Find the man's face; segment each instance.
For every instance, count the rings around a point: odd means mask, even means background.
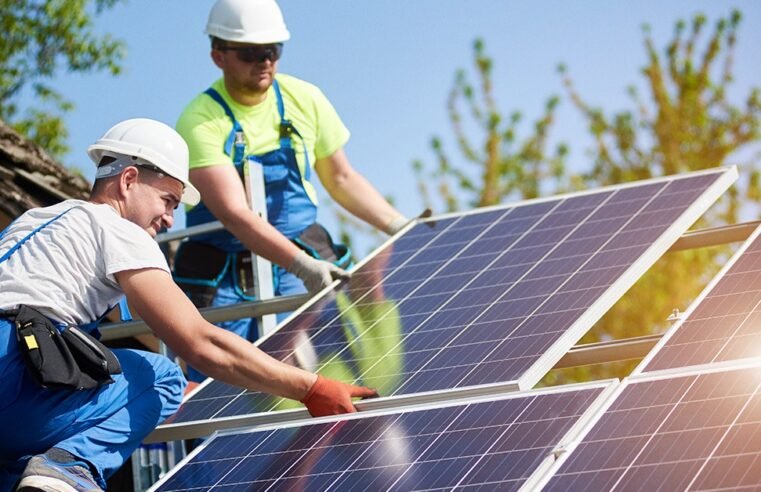
[[[170,228],[173,224],[173,215],[175,208],[179,205],[183,190],[183,184],[174,178],[143,168],[138,167],[139,176],[126,200],[126,219],[136,224],[145,230],[151,237],[155,237],[163,228]]]
[[[260,45],[230,42],[226,42],[215,50],[214,60],[223,71],[226,83],[231,84],[234,89],[248,95],[264,94],[272,84],[276,73],[277,64],[283,45]]]

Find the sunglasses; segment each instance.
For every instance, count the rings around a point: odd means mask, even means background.
[[[269,60],[273,62],[278,61],[282,54],[283,43],[274,43],[276,44],[240,46],[223,46],[216,48],[221,51],[234,51],[239,61],[246,63],[258,62],[259,63]]]

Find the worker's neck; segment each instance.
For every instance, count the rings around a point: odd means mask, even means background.
[[[225,80],[225,87],[231,98],[241,105],[250,106],[255,106],[263,102],[267,97],[267,90],[260,92],[256,92],[245,90],[239,90],[238,88],[234,87]]]
[[[122,205],[120,201],[110,196],[107,193],[98,192],[92,193],[88,201],[94,204],[105,204],[111,206],[120,216],[124,217],[124,214],[122,212]]]

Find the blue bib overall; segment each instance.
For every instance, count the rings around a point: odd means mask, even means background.
[[[252,161],[262,165],[265,188],[268,221],[287,238],[293,239],[316,221],[317,208],[304,187],[293,144],[293,134],[302,141],[305,163],[304,179],[310,180],[311,170],[307,148],[299,132],[285,116],[285,107],[279,85],[275,79],[273,87],[280,119],[279,130],[279,148],[259,155],[247,154],[243,129],[230,107],[216,90],[210,88],[204,92],[221,106],[234,125],[224,144],[224,150],[231,158],[239,175],[243,178],[245,161]],[[175,279],[179,284],[208,286],[216,289],[210,306],[223,306],[255,299],[245,292],[238,277],[237,261],[239,255],[248,255],[248,249],[227,230],[195,236],[189,240],[213,246],[227,253],[227,259],[222,269],[209,279],[184,278],[175,274]],[[296,276],[275,265],[273,269],[273,288],[275,295],[294,295],[306,292],[303,282]],[[240,319],[217,324],[253,342],[259,337],[256,319]],[[202,201],[186,214],[186,225],[193,226],[217,220]],[[188,379],[192,381],[202,381],[205,376],[189,366]],[[278,321],[282,320],[289,313],[279,313]]]
[[[287,238],[294,239],[304,230],[316,221],[317,207],[305,190],[292,142],[292,135],[297,136],[302,142],[305,159],[305,172],[304,179],[310,180],[311,170],[307,149],[300,134],[291,122],[285,118],[285,108],[278,82],[274,80],[273,86],[280,118],[279,131],[279,148],[260,155],[246,154],[243,129],[229,106],[217,91],[210,88],[204,92],[220,105],[233,123],[233,127],[224,145],[224,152],[230,156],[239,174],[243,178],[245,160],[256,162],[263,166],[268,221]],[[208,243],[228,252],[241,252],[247,250],[233,235],[226,231],[196,236],[192,240]],[[216,220],[202,201],[188,212],[186,221],[188,226],[203,224]]]
[[[135,350],[121,349],[113,350],[122,368],[122,374],[113,375],[114,383],[89,390],[46,389],[39,386],[28,372],[17,345],[15,324],[7,318],[0,317],[0,419],[3,425],[0,435],[0,491],[11,490],[32,455],[43,453],[52,447],[60,448],[87,461],[95,470],[95,478],[104,489],[105,479],[118,470],[142,441],[157,425],[175,412],[179,406],[185,385],[185,380],[180,369],[169,359],[161,355]],[[37,228],[7,251],[0,259],[0,266],[28,242],[32,236],[64,215],[69,209]],[[85,331],[96,334],[99,319],[79,327]],[[60,323],[55,323],[62,330],[66,328]]]

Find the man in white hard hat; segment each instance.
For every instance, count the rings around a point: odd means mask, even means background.
[[[4,423],[0,441],[0,490],[10,490],[22,474],[18,490],[69,491],[102,490],[106,479],[117,470],[151,431],[178,408],[186,382],[181,370],[169,359],[156,354],[133,350],[109,350],[97,341],[97,322],[123,295],[157,335],[186,360],[223,382],[302,401],[313,416],[356,411],[350,398],[375,395],[372,390],[331,380],[277,361],[235,335],[206,322],[171,278],[167,264],[154,238],[162,228],[172,226],[174,209],[181,203],[196,204],[200,195],[188,178],[188,150],[182,138],[171,127],[149,119],[133,119],[119,123],[87,150],[98,167],[90,201],[68,200],[54,206],[29,210],[0,234],[0,396],[0,422]]]
[[[316,293],[337,278],[343,278],[351,257],[343,246],[334,244],[325,230],[316,223],[317,200],[310,176],[315,173],[333,199],[352,214],[388,234],[398,232],[409,221],[383,199],[371,184],[352,168],[343,149],[349,137],[349,132],[328,100],[316,86],[277,71],[278,61],[283,52],[283,43],[291,38],[275,0],[217,0],[210,13],[205,33],[211,37],[211,58],[224,75],[190,102],[178,120],[177,128],[190,147],[190,178],[200,191],[203,202],[187,212],[187,225],[192,226],[219,219],[228,231],[196,236],[182,246],[175,260],[175,278],[197,306],[222,305],[249,300],[245,289],[253,283],[247,276],[252,268],[244,264],[249,250],[274,262],[274,286],[276,295]],[[249,209],[242,181],[245,164],[251,161],[262,164],[264,174],[268,222]],[[258,336],[255,320],[242,320],[222,325],[252,341]],[[204,375],[191,368],[188,379],[201,381]]]

